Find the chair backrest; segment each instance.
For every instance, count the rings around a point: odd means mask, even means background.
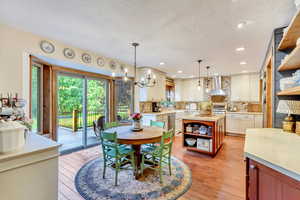
[[[118,151],[117,134],[117,132],[107,132],[103,131],[100,135],[101,141],[103,152],[105,155],[109,150],[114,149],[117,151]]]
[[[109,123],[105,123],[104,126],[104,130],[111,128],[117,127],[120,126],[119,122],[107,122]]]
[[[155,121],[151,120],[150,122],[150,126],[158,127],[161,128],[165,128],[165,122]]]
[[[94,131],[96,132],[97,130],[102,131],[100,130],[104,130],[105,118],[105,116],[100,116],[98,119],[93,122]]]
[[[174,132],[172,129],[164,132],[163,131],[163,135],[162,135],[159,147],[161,152],[161,156],[164,152],[165,153],[171,154],[172,148],[174,137]]]

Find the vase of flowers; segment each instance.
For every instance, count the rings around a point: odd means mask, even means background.
[[[131,113],[131,118],[133,121],[133,129],[136,130],[141,130],[142,128],[142,122],[141,124],[142,115],[139,113],[133,113],[132,115]]]

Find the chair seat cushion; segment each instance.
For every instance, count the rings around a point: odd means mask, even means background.
[[[119,153],[119,155],[123,156],[126,155],[130,154],[131,153],[135,151],[130,148],[124,148],[122,147],[118,149]],[[116,157],[116,149],[112,149],[108,151],[107,154],[112,157]]]

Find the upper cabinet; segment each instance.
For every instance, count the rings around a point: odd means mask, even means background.
[[[203,101],[203,88],[201,87],[200,91],[198,88],[198,79],[176,79],[175,82],[175,101]],[[201,78],[201,82],[203,83],[203,81]]]
[[[231,76],[231,101],[245,101],[258,102],[259,100],[259,75],[260,74],[257,73],[253,74],[243,74],[235,75]]]
[[[152,87],[139,88],[141,89],[139,91],[140,101],[162,101],[166,100],[166,74],[162,72],[157,70],[151,69],[152,71],[156,76],[156,85]],[[138,78],[143,77],[147,72],[150,68],[140,68],[138,74]]]

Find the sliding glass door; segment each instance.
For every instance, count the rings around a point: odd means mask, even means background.
[[[106,121],[108,118],[108,109],[107,105],[108,93],[108,80],[96,79],[85,76],[80,76],[72,74],[60,73],[58,74],[57,91],[57,117],[58,121],[57,134],[57,138],[58,142],[62,143],[61,151],[71,151],[79,148],[83,148],[94,145],[99,143],[99,139],[93,128],[93,122],[103,115]]]
[[[93,122],[97,120],[100,117],[104,117],[105,121],[108,121],[108,101],[107,103],[108,97],[108,82],[107,80],[99,79],[88,78],[86,79],[87,83],[87,93],[86,110],[87,116],[86,114],[87,130],[87,146],[95,144],[100,141],[99,140],[96,136],[96,135],[93,129]]]
[[[57,132],[57,141],[62,144],[61,151],[68,150],[76,148],[83,148],[84,146],[83,121],[84,123],[83,117],[84,95],[84,76],[77,76],[69,74],[59,73],[57,79],[57,119],[58,123]]]

